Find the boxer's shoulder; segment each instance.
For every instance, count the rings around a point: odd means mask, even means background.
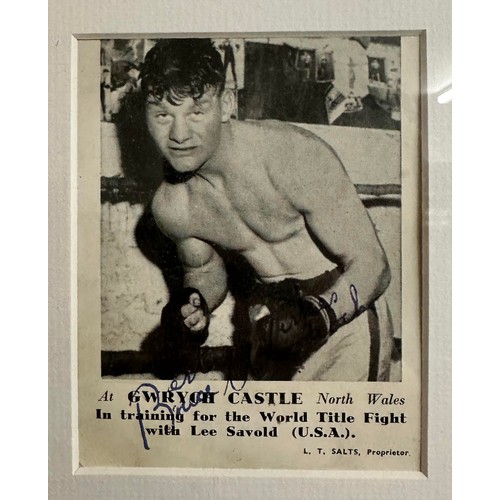
[[[154,195],[151,207],[152,213],[158,225],[164,234],[175,239],[181,239],[190,236],[187,234],[189,218],[188,215],[189,199],[189,195],[186,187],[182,184],[173,185],[163,182]]]
[[[288,124],[278,130],[277,144],[268,164],[268,173],[274,185],[279,186],[281,191],[285,192],[298,190],[303,191],[305,185],[312,188],[328,187],[325,184],[335,171],[341,164],[337,155],[331,146],[315,134],[298,126]]]

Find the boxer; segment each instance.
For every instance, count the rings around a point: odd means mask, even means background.
[[[172,346],[201,345],[207,337],[211,312],[221,304],[227,293],[227,272],[219,249],[238,253],[251,265],[257,277],[255,287],[248,293],[248,317],[251,327],[246,338],[239,345],[249,367],[249,376],[256,379],[355,380],[386,379],[392,335],[389,315],[381,297],[391,280],[388,262],[370,219],[338,157],[331,147],[313,134],[290,124],[274,121],[245,122],[231,119],[234,102],[233,92],[224,88],[224,68],[219,54],[210,41],[201,39],[169,39],[160,41],[148,52],[141,74],[141,88],[145,99],[147,127],[170,172],[154,196],[151,209],[159,228],[175,242],[184,271],[184,291],[172,297],[163,312],[162,321],[167,335],[173,339]]]

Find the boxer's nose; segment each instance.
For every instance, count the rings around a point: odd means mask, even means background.
[[[187,123],[185,119],[177,117],[179,118],[174,118],[170,131],[169,135],[169,139],[177,144],[181,144],[187,141],[190,137],[190,131]]]

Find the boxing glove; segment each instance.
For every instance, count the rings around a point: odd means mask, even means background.
[[[302,339],[326,339],[338,329],[338,323],[335,313],[326,300],[321,297],[305,296],[298,290],[290,297],[271,298],[263,304],[269,309],[269,314],[258,320],[255,326],[255,333],[261,344],[278,349],[289,349]]]
[[[292,377],[295,372],[305,361],[312,354],[318,350],[339,327],[335,313],[326,300],[319,296],[304,295],[295,281],[293,289],[280,287],[280,293],[271,295],[264,303],[269,313],[256,321],[252,329],[251,348],[251,371],[255,377],[261,379],[286,380]]]

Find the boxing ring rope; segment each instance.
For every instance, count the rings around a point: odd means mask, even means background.
[[[128,202],[132,204],[142,203],[151,199],[155,191],[155,189],[141,187],[140,184],[132,179],[118,176],[112,177],[101,177],[101,203],[109,203],[114,204],[122,202]],[[375,206],[401,206],[401,186],[398,184],[355,184],[356,190],[361,199],[368,208]]]

